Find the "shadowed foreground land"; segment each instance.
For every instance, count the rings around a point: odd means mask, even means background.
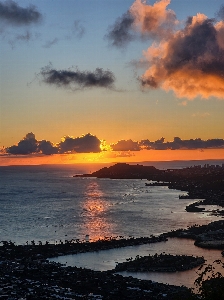
[[[114,274],[110,272],[100,272],[74,267],[64,267],[59,264],[46,261],[43,257],[45,252],[45,246],[18,246],[6,245],[1,248],[1,257],[0,282],[0,294],[1,298],[10,299],[43,299],[149,299],[149,294],[151,299],[179,299],[188,299],[190,292],[187,288],[181,287],[170,286],[149,281],[135,279],[131,277],[126,278],[120,275]],[[3,257],[6,251],[11,254]],[[47,244],[46,249],[50,246]]]
[[[124,277],[114,273],[114,270],[102,272],[83,268],[71,267],[66,267],[58,263],[50,262],[46,258],[62,255],[104,250],[132,245],[136,245],[144,243],[151,243],[163,241],[169,236],[177,236],[181,237],[186,234],[192,237],[202,233],[209,232],[212,228],[216,231],[223,227],[223,221],[219,221],[211,223],[207,226],[193,227],[186,230],[179,230],[161,235],[160,237],[120,239],[118,240],[113,238],[89,243],[88,242],[78,243],[73,241],[69,241],[56,245],[46,243],[37,245],[32,241],[31,245],[15,245],[11,242],[1,242],[4,244],[0,248],[0,299],[184,299],[200,299],[185,287],[180,287],[159,283],[153,282],[149,280],[141,280],[130,277]],[[163,261],[156,266],[164,267]],[[200,298],[203,299],[224,299],[224,298],[213,298]],[[174,255],[171,259],[175,260],[177,259]]]

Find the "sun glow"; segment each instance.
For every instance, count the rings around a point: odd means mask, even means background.
[[[101,151],[112,151],[112,149],[110,145],[106,143],[106,141],[105,140],[101,140],[101,142],[100,147]]]
[[[195,160],[224,159],[224,149],[185,150],[147,150],[146,149],[139,151],[102,151],[98,153],[77,153],[65,154],[45,155],[41,154],[23,155],[0,155],[0,166],[21,165],[30,165],[53,164],[75,164],[84,163],[88,164],[95,163],[111,163],[124,162],[129,163],[149,161],[161,161],[184,160]]]

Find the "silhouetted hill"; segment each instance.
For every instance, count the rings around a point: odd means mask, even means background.
[[[158,175],[162,172],[161,171],[152,166],[145,166],[137,164],[138,165],[131,165],[124,163],[118,163],[114,165],[109,167],[105,167],[99,170],[87,175],[86,174],[82,175],[81,176],[93,177],[101,178],[122,179],[152,179],[155,177],[154,176]],[[76,177],[81,177],[79,175]]]

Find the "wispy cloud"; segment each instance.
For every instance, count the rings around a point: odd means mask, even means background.
[[[105,36],[105,38],[109,40],[112,46],[119,47],[121,48],[127,45],[130,41],[134,40],[135,36],[133,32],[134,17],[133,17],[129,11],[128,11],[116,20],[116,21],[113,25],[108,28],[108,32]]]
[[[72,28],[72,31],[75,36],[79,38],[82,38],[85,33],[85,31],[86,31],[84,26],[82,24],[80,20],[75,20]]]
[[[203,118],[210,116],[210,113],[206,112],[196,112],[198,113],[194,113],[193,112],[192,117],[196,117]]]
[[[58,38],[54,38],[54,39],[46,41],[46,43],[42,46],[45,48],[50,48],[54,45],[58,43],[59,39]]]

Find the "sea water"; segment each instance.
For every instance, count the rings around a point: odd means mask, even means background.
[[[86,171],[86,167],[71,165],[69,166],[26,166],[0,167],[0,240],[10,240],[18,244],[24,244],[31,241],[54,242],[75,239],[83,240],[88,236],[89,241],[110,236],[137,237],[155,235],[172,230],[198,224],[205,224],[218,219],[208,213],[187,213],[184,207],[195,200],[179,200],[180,191],[168,189],[166,186],[154,187],[145,186],[146,180],[119,180],[88,178],[76,178],[72,176]]]

